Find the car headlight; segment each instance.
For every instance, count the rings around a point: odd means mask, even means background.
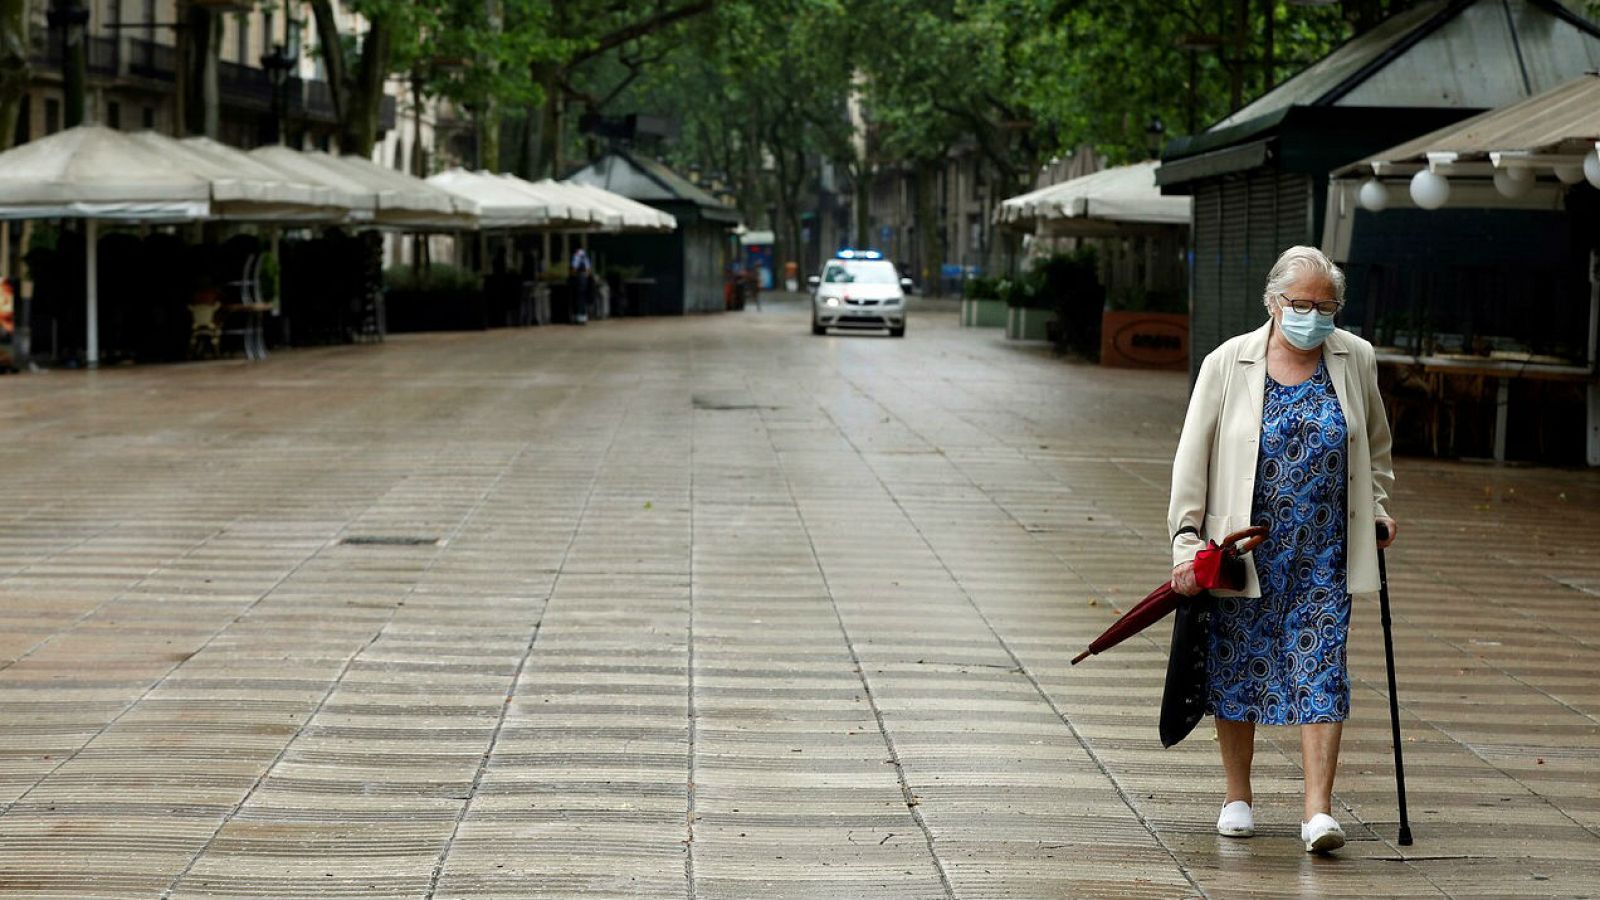
[[[825,306],[832,307],[836,307],[840,305],[840,300],[836,297],[828,297],[823,300]]]

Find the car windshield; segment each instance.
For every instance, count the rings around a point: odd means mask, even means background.
[[[897,284],[896,271],[892,263],[882,260],[836,260],[829,262],[824,271],[823,282],[831,284]]]

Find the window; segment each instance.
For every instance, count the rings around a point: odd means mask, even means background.
[[[896,270],[891,262],[882,261],[845,260],[843,261],[830,261],[824,270],[823,281],[830,284],[897,284]]]
[[[273,45],[274,35],[274,18],[273,13],[269,10],[262,11],[262,20],[263,26],[262,30],[263,40],[262,46],[263,54],[270,52]]]
[[[156,112],[154,107],[148,106],[142,107],[142,127],[146,129],[154,129],[156,126]]]
[[[238,62],[243,65],[249,65],[251,61],[250,56],[250,20],[248,14],[241,14],[236,18],[237,32],[237,46]]]
[[[45,104],[45,131],[47,135],[56,133],[61,127],[61,101],[54,98],[47,98]]]
[[[116,101],[108,101],[106,108],[106,123],[110,128],[120,130],[121,126],[120,103]]]

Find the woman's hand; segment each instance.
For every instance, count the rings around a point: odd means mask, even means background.
[[[1194,573],[1194,561],[1188,561],[1177,566],[1173,570],[1171,583],[1174,591],[1183,596],[1194,596],[1201,592]]]
[[[1379,531],[1379,539],[1377,545],[1379,549],[1384,549],[1392,545],[1397,536],[1398,526],[1397,522],[1392,517],[1380,516],[1375,518]]]

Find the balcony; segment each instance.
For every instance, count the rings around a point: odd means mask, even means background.
[[[142,39],[130,39],[128,43],[129,47],[128,74],[138,77],[166,81],[174,81],[177,63],[176,49],[170,45]]]
[[[119,71],[120,66],[118,42],[113,38],[86,36],[87,70],[90,74],[113,76]],[[50,34],[49,39],[36,42],[30,61],[35,67],[57,71],[61,70],[64,47],[56,34]]]
[[[88,73],[110,78],[123,74],[133,78],[170,83],[176,82],[177,50],[168,44],[138,38],[126,40],[126,56],[124,60],[117,39],[92,36],[88,38]],[[218,78],[222,104],[225,109],[263,114],[271,108],[271,80],[265,69],[222,60],[218,65]],[[325,81],[314,79],[290,79],[286,88],[289,118],[325,125],[337,124],[330,87]],[[60,72],[62,49],[58,41],[38,48],[31,60],[37,69]],[[397,99],[385,94],[379,109],[379,128],[386,131],[396,127]]]

